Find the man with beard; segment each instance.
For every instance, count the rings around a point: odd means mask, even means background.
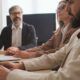
[[[33,25],[31,25],[27,23],[23,22],[23,12],[21,8],[22,7],[20,7],[18,5],[12,6],[9,10],[9,12],[12,23],[3,29],[0,36],[0,47],[1,49],[3,45],[5,50],[8,48],[10,48],[14,50],[15,51],[19,49],[23,50],[29,48],[36,46],[37,42],[36,44],[36,33]]]

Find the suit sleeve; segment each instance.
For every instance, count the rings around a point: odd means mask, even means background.
[[[6,33],[5,29],[6,28],[4,28],[1,33],[0,36],[0,50],[4,45],[4,41],[5,31]],[[6,41],[6,38],[5,39]]]
[[[29,34],[27,36],[27,40],[24,42],[28,42],[22,46],[19,47],[19,49],[23,50],[34,47],[37,45],[37,38],[35,29],[33,25],[29,25],[29,29],[28,30]],[[24,36],[24,38],[25,38],[25,37]]]
[[[1,35],[0,36],[0,49],[1,49],[3,45]]]
[[[22,61],[24,65],[26,70],[34,71],[35,70],[39,70],[48,69],[52,69],[56,67],[56,65],[60,65],[66,55],[66,46],[62,48],[58,51],[55,52],[57,53],[52,53],[47,55],[47,54],[42,55],[42,56],[37,58],[29,59]]]

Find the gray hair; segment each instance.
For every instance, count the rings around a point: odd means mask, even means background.
[[[13,13],[11,12],[18,8],[22,9],[21,10],[21,12],[23,12],[22,8],[20,6],[16,5],[14,6],[12,6],[9,10],[9,14]]]

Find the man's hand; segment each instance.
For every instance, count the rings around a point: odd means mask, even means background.
[[[22,59],[27,58],[28,58],[29,54],[29,52],[25,51],[19,51],[13,56],[15,57],[24,58]]]
[[[0,62],[0,66],[1,65],[11,70],[16,69],[24,69],[24,64],[22,63],[15,63],[7,61],[8,62]]]
[[[18,52],[13,56],[16,57],[23,58],[24,59],[36,57],[37,53],[38,52],[30,52],[24,51],[20,51]]]
[[[6,80],[6,78],[8,74],[10,71],[10,70],[0,65],[0,80]]]
[[[7,68],[10,69],[14,69],[18,68],[17,64],[19,63],[7,62],[9,61],[5,62],[0,62],[0,65],[2,65]]]
[[[19,50],[19,48],[15,47],[9,47],[6,51],[6,53],[4,54],[9,55],[15,55]]]

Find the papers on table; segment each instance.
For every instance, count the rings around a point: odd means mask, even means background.
[[[0,55],[0,62],[5,61],[16,61],[21,59],[22,58],[18,58],[11,56]]]

